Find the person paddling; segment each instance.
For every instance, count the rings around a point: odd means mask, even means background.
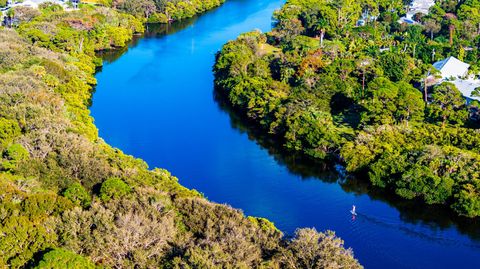
[[[356,215],[356,206],[354,205],[352,205],[352,208],[351,213],[354,215]]]

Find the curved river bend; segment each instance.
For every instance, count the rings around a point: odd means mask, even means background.
[[[110,144],[146,161],[152,167],[164,167],[179,177],[181,184],[198,190],[211,200],[241,208],[248,215],[265,217],[271,220],[285,233],[292,234],[297,227],[315,227],[319,230],[331,229],[344,239],[347,246],[353,248],[356,256],[366,268],[480,268],[480,225],[474,221],[453,220],[447,211],[437,208],[418,208],[407,202],[399,202],[371,192],[367,194],[367,188],[355,182],[341,180],[341,174],[322,172],[321,164],[309,164],[278,152],[274,144],[256,138],[253,132],[222,108],[214,99],[212,68],[215,54],[226,41],[236,38],[240,33],[256,29],[267,31],[271,28],[271,13],[283,4],[283,0],[228,0],[223,6],[189,21],[153,29],[144,37],[133,42],[128,50],[105,56],[105,67],[97,74],[98,84],[91,109],[101,136]],[[353,220],[348,210],[353,204],[357,205],[358,216]]]

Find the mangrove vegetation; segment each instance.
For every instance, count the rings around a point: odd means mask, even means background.
[[[228,42],[218,54],[214,68],[217,93],[239,113],[278,139],[287,149],[300,152],[314,158],[344,163],[348,172],[368,178],[373,186],[391,191],[406,199],[415,199],[430,204],[449,205],[457,214],[470,217],[480,216],[480,151],[479,102],[463,95],[450,78],[442,79],[440,72],[432,64],[451,56],[470,65],[469,72],[463,76],[477,77],[480,69],[480,2],[475,0],[450,1],[438,0],[427,13],[416,13],[411,21],[402,21],[405,11],[404,1],[300,0],[288,0],[281,10],[274,13],[275,27],[271,32],[263,33],[256,31],[243,34],[236,40]],[[471,96],[480,96],[477,88]]]
[[[44,4],[38,9],[23,8],[15,10],[18,28],[0,27],[0,267],[17,268],[297,268],[362,268],[350,250],[343,247],[343,241],[330,231],[322,233],[312,229],[299,229],[292,238],[287,238],[270,222],[264,218],[246,217],[240,210],[207,201],[198,192],[182,187],[170,173],[161,169],[149,169],[146,163],[109,146],[99,138],[88,109],[92,91],[96,83],[94,72],[102,63],[95,52],[125,46],[134,34],[141,34],[144,29],[142,18],[106,7],[84,6],[77,10],[65,11],[58,5]],[[160,1],[166,11],[171,2],[180,5],[180,1]],[[212,1],[187,1],[209,7]]]

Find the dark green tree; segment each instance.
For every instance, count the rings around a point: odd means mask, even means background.
[[[91,205],[91,199],[90,195],[86,189],[79,183],[74,183],[64,190],[63,195],[77,205],[78,205],[85,208]]]
[[[444,126],[448,123],[454,124],[463,125],[467,119],[468,115],[468,111],[466,109],[466,101],[459,90],[458,90],[454,84],[446,82],[441,84],[434,87],[433,92],[431,96],[431,104],[427,106],[427,112],[430,118],[434,121],[442,123],[442,126]]]
[[[94,269],[96,268],[95,264],[88,259],[82,256],[70,251],[61,248],[57,248],[49,251],[43,254],[39,262],[32,268],[39,269],[62,269],[66,268],[73,269]]]
[[[108,179],[102,183],[100,190],[100,197],[104,202],[108,202],[109,200],[119,198],[124,196],[128,194],[132,191],[130,187],[122,180],[118,178],[110,178]]]

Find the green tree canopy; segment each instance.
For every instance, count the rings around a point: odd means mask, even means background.
[[[43,254],[39,262],[32,268],[39,269],[66,269],[64,268],[73,269],[95,269],[96,267],[94,263],[89,260],[89,259],[70,251],[63,249],[59,248],[55,248]]]
[[[64,190],[63,195],[74,203],[85,208],[91,205],[91,199],[90,195],[86,189],[79,183],[74,183]]]
[[[466,101],[459,90],[458,90],[454,84],[446,82],[441,84],[434,87],[433,92],[431,96],[432,100],[431,104],[427,108],[429,117],[434,121],[441,122],[443,126],[448,123],[454,124],[463,125],[467,119],[468,115],[466,108]]]
[[[110,178],[108,179],[102,183],[100,190],[100,198],[104,201],[106,202],[112,199],[114,199],[122,197],[130,193],[131,192],[131,188],[124,181],[119,178]]]

